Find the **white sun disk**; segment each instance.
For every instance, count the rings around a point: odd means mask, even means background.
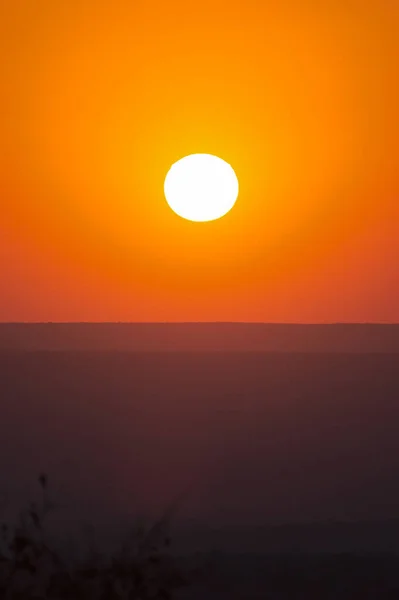
[[[177,215],[188,220],[199,222],[211,221],[220,218],[230,211],[237,199],[239,186],[236,175],[232,167],[219,157],[209,154],[191,154],[181,159],[172,165],[165,178],[164,191],[166,199],[170,207]]]

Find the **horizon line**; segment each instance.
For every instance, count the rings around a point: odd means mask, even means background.
[[[286,321],[0,321],[0,326],[3,325],[270,325],[275,326],[279,325],[290,326],[321,326],[352,325],[375,326],[373,325],[384,326],[394,326],[399,325],[399,322],[383,321],[306,321],[300,322]]]

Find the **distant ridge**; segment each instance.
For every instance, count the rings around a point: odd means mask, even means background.
[[[153,352],[184,351],[235,351],[306,352],[395,353],[399,353],[399,324],[363,324],[359,323],[315,324],[291,324],[210,322],[212,323],[0,323],[0,351],[130,351]]]

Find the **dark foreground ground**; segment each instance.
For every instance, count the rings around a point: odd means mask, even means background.
[[[343,554],[311,555],[295,554],[278,556],[272,555],[226,555],[220,554],[212,557],[210,566],[203,569],[203,575],[198,577],[198,583],[180,594],[180,598],[197,600],[204,599],[276,600],[280,599],[311,600],[395,600],[399,597],[399,561],[397,556],[383,555],[359,555]],[[208,555],[204,560],[209,561]]]
[[[1,352],[0,357],[0,491],[4,492],[1,504],[5,517],[31,496],[37,472],[48,471],[60,503],[56,526],[69,534],[73,523],[82,528],[89,520],[111,530],[116,522],[120,528],[136,514],[156,515],[177,498],[178,511],[174,523],[174,551],[205,568],[201,580],[184,598],[326,598],[399,598],[399,522],[399,363],[398,354],[230,353],[37,352]]]

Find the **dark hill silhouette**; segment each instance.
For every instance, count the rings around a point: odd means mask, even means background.
[[[174,523],[172,551],[191,569],[206,564],[206,577],[196,585],[183,590],[179,600],[230,600],[264,598],[395,599],[399,597],[399,416],[398,325],[289,325],[202,323],[191,324],[0,324],[0,395],[2,406],[0,422],[0,505],[5,517],[28,498],[26,482],[43,468],[49,473],[62,502],[52,524],[62,539],[82,535],[81,524],[93,523],[108,549],[116,547],[132,516],[158,516],[181,491],[187,490]]]
[[[224,323],[9,323],[0,324],[0,350],[73,350],[138,351],[142,352],[171,351],[229,351],[308,352],[399,353],[399,324],[281,324],[259,323]]]

